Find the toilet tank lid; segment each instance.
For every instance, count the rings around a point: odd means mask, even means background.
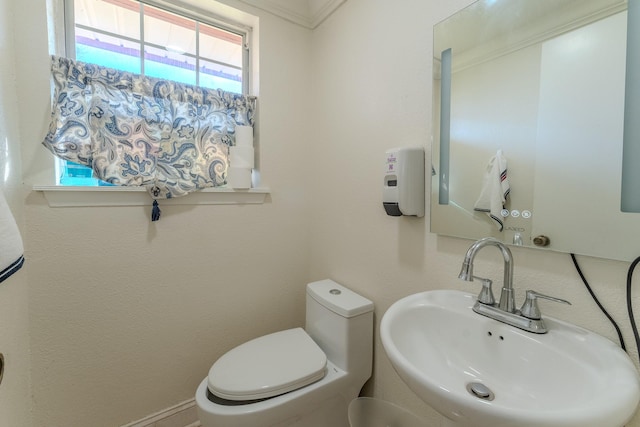
[[[307,284],[307,292],[315,301],[342,316],[347,318],[356,316],[373,311],[373,303],[369,300],[330,279],[326,279]]]

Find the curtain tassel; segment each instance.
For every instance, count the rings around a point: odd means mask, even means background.
[[[156,221],[160,219],[161,211],[158,204],[157,200],[154,200],[153,205],[151,217],[152,221]]]

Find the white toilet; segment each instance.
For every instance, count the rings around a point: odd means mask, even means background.
[[[199,418],[203,427],[278,427],[293,426],[316,427],[348,427],[348,405],[359,393],[372,372],[373,322],[373,305],[370,301],[329,279],[307,284],[305,329],[295,328],[260,337],[232,349],[214,363],[208,375],[197,388],[196,397]]]

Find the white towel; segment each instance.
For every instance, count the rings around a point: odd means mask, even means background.
[[[483,179],[482,189],[478,198],[474,206],[474,210],[484,212],[495,222],[499,231],[503,231],[503,217],[501,212],[504,208],[504,204],[510,192],[509,182],[507,178],[507,163],[506,159],[503,155],[502,150],[498,150],[495,156],[491,158],[487,166]]]
[[[2,191],[0,191],[0,282],[5,280],[22,267],[24,263],[23,248],[23,243],[15,219],[12,214]]]

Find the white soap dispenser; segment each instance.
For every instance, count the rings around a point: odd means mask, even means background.
[[[386,157],[383,193],[383,206],[387,214],[391,216],[411,216],[424,217],[425,201],[424,149],[420,147],[408,147],[406,148],[397,148],[386,151]]]

